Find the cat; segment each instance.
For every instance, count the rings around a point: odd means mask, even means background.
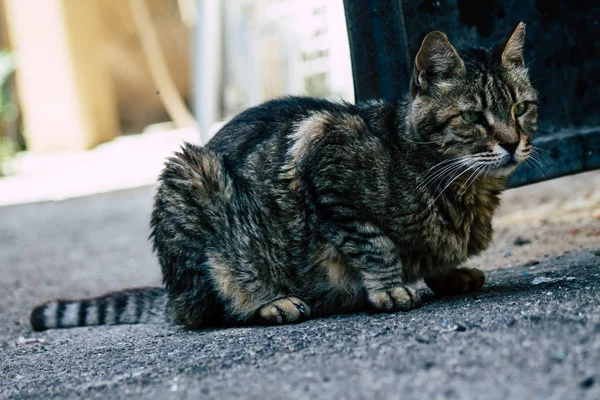
[[[98,298],[82,300],[54,300],[34,308],[30,319],[35,330],[99,324],[137,323],[165,319],[191,329],[242,324],[284,324],[332,314],[366,311],[385,312],[408,311],[420,305],[419,294],[409,284],[421,279],[439,296],[481,290],[486,277],[479,269],[459,268],[467,259],[481,253],[492,241],[492,218],[508,176],[530,156],[537,118],[537,93],[530,82],[523,56],[525,25],[521,22],[509,36],[490,49],[468,48],[459,55],[444,33],[433,31],[425,37],[414,61],[414,72],[406,99],[396,102],[369,101],[355,105],[304,97],[291,97],[270,101],[245,111],[229,121],[204,148],[188,144],[167,161],[160,177],[151,218],[151,237],[159,260],[166,289],[149,288],[110,293]]]

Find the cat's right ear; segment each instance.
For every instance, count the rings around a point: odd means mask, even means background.
[[[525,64],[523,56],[523,50],[524,46],[526,25],[522,22],[520,22],[515,29],[512,34],[508,36],[496,44],[492,50],[495,57],[503,66],[510,69],[513,68],[524,68]]]
[[[443,80],[455,75],[462,73],[465,69],[464,63],[450,42],[445,34],[439,31],[433,31],[426,35],[418,52],[415,61],[413,79],[411,85],[411,92],[413,99],[417,94],[427,92],[431,86],[436,81]]]

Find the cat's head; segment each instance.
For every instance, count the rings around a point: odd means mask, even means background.
[[[525,161],[532,151],[531,140],[536,129],[537,115],[537,93],[531,84],[523,57],[523,50],[525,35],[525,24],[520,23],[513,33],[490,49],[469,49],[459,54],[451,44],[446,35],[438,31],[431,32],[426,36],[416,57],[410,95],[412,99],[410,114],[411,121],[424,141],[431,142],[444,158],[459,160],[474,171],[478,171],[495,176],[505,176],[512,172],[517,165]]]

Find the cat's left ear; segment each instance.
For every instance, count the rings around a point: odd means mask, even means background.
[[[494,53],[497,59],[506,68],[518,67],[523,68],[525,64],[523,56],[523,52],[525,37],[525,29],[526,25],[522,22],[520,22],[511,35],[500,41],[494,48]]]
[[[453,76],[463,73],[465,69],[464,63],[444,33],[437,31],[433,31],[426,35],[418,52],[415,59],[413,78],[411,84],[411,93],[413,98],[419,93],[424,93],[430,90],[430,87],[437,82],[445,80]]]

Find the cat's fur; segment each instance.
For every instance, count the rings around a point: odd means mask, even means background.
[[[369,102],[353,105],[308,98],[289,98],[271,101],[243,112],[223,127],[204,148],[188,145],[168,161],[161,175],[151,220],[152,236],[161,266],[167,292],[119,292],[83,301],[52,301],[34,309],[31,320],[34,329],[108,323],[133,323],[149,319],[156,308],[188,328],[255,322],[277,324],[336,313],[369,310],[389,312],[414,308],[419,304],[418,292],[406,285],[421,278],[438,294],[460,293],[481,288],[485,279],[482,271],[457,268],[470,257],[481,253],[492,241],[492,217],[508,174],[529,155],[537,117],[537,95],[530,82],[522,55],[525,27],[520,23],[513,34],[490,50],[469,48],[459,56],[444,34],[432,31],[424,40],[416,59],[410,92],[405,101],[395,103]],[[525,112],[517,117],[514,112],[517,103],[525,103]]]

